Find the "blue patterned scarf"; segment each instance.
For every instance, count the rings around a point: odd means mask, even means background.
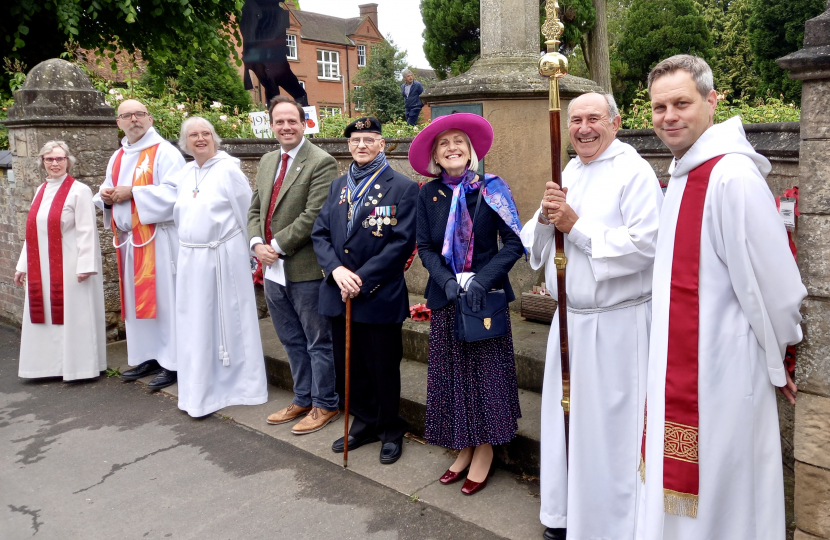
[[[347,182],[349,197],[348,202],[353,209],[352,215],[347,226],[347,235],[351,232],[353,225],[357,218],[359,208],[364,196],[368,192],[367,185],[376,177],[375,173],[379,173],[388,166],[387,160],[384,152],[380,152],[372,161],[360,167],[354,160],[351,164],[347,173]]]
[[[472,228],[472,219],[467,207],[466,194],[481,188],[483,199],[511,229],[515,234],[520,235],[521,225],[516,207],[508,184],[498,176],[484,174],[483,185],[481,180],[474,182],[476,172],[468,169],[461,177],[453,177],[442,171],[442,182],[453,189],[453,194],[442,249],[442,253],[448,265],[457,273],[470,271],[472,263],[472,248],[465,255],[463,252],[468,240],[471,247],[474,243],[474,236]]]

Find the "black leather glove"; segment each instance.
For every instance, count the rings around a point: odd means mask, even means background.
[[[467,287],[467,300],[468,306],[475,313],[476,313],[486,306],[486,290],[477,280],[473,279],[469,283]]]
[[[444,290],[448,300],[452,302],[456,301],[461,291],[461,287],[460,286],[455,279],[449,279],[444,286]]]

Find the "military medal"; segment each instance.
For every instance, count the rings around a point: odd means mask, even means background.
[[[346,198],[347,192],[346,193],[347,187],[345,185],[341,191],[339,204],[344,204],[342,203],[346,202]]]
[[[396,217],[396,206],[392,206],[391,208],[392,212],[392,217],[390,221],[391,225],[393,226],[397,225],[398,221]]]

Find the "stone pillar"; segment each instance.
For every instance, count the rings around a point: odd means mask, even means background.
[[[545,184],[551,177],[551,163],[549,151],[548,80],[538,74],[538,63],[541,56],[539,0],[480,0],[481,56],[465,74],[432,84],[421,97],[423,102],[431,107],[433,118],[457,111],[481,114],[493,125],[495,136],[493,147],[485,159],[486,171],[503,177],[510,184],[522,221],[528,220],[539,205]],[[592,81],[568,75],[559,81],[563,111],[572,98],[589,91],[603,91]],[[519,297],[521,291],[527,291],[537,282],[537,276],[522,258],[510,273],[511,284]],[[411,293],[423,293],[422,283],[426,283],[426,273],[416,261],[407,278]],[[568,160],[566,149],[569,142],[566,125],[563,121],[563,164]],[[518,310],[518,300],[510,308]]]
[[[73,177],[89,186],[95,193],[103,181],[108,160],[119,145],[114,109],[106,103],[103,93],[96,91],[87,75],[77,66],[60,59],[51,59],[37,65],[30,71],[22,88],[14,94],[15,104],[8,111],[9,140],[15,181],[0,183],[0,198],[4,203],[0,212],[0,287],[0,318],[19,325],[22,319],[23,289],[12,286],[12,280],[25,235],[26,218],[36,190],[44,181],[45,173],[39,166],[38,154],[43,144],[51,140],[64,140],[78,161],[71,172]],[[104,260],[108,338],[117,337],[119,305],[117,273],[110,233],[104,231],[99,222]]]
[[[804,339],[798,349],[796,379],[799,389],[795,413],[794,453],[795,461],[795,481],[794,508],[796,525],[795,540],[830,539],[830,263],[830,149],[830,1],[828,11],[807,22],[803,49],[778,60],[779,66],[790,71],[790,78],[803,81],[799,181],[800,194],[799,207],[801,214],[797,239],[800,271],[809,294],[802,307]]]

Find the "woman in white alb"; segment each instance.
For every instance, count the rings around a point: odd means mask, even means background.
[[[106,367],[106,339],[101,254],[91,189],[68,174],[75,160],[64,141],[49,141],[40,150],[41,167],[47,172],[47,181],[37,189],[26,223],[26,239],[16,269],[14,281],[17,286],[26,286],[20,353],[19,376],[25,378],[56,377],[71,380],[97,377]]]
[[[255,405],[267,402],[267,385],[246,233],[247,215],[252,193],[248,180],[239,167],[239,160],[217,149],[221,142],[212,125],[202,117],[191,117],[182,124],[179,146],[195,158],[170,179],[177,192],[173,218],[180,235],[176,282],[176,316],[179,407],[194,417],[204,416],[231,405]]]

